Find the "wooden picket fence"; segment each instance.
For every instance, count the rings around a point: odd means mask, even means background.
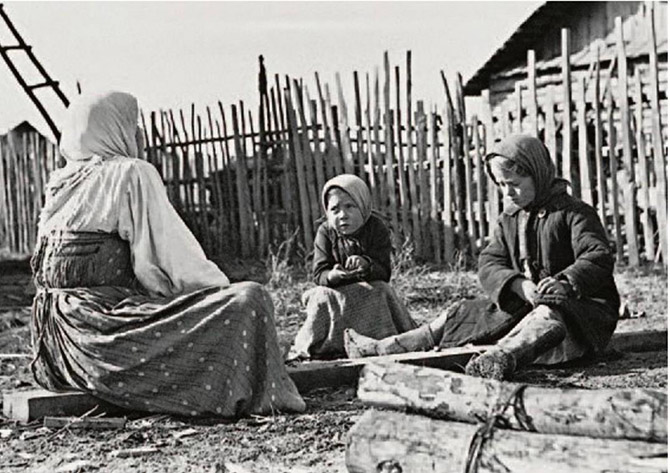
[[[610,68],[602,72],[600,58],[585,73],[571,75],[568,29],[563,31],[563,70],[557,85],[546,87],[541,103],[536,92],[534,51],[529,51],[528,78],[518,83],[511,101],[492,108],[488,104],[488,90],[482,94],[482,116],[467,118],[460,74],[451,86],[442,72],[445,97],[440,107],[412,98],[412,52],[407,52],[404,67],[391,67],[389,55],[385,53],[381,73],[353,73],[353,106],[346,101],[342,78],[337,74],[332,88],[316,74],[312,90],[304,81],[274,74],[274,82],[267,79],[262,62],[259,77],[260,105],[252,111],[241,102],[225,110],[221,103],[214,113],[208,107],[204,116],[197,115],[193,105],[187,118],[182,110],[152,113],[147,123],[148,157],[161,170],[173,202],[209,253],[226,252],[246,256],[262,256],[300,229],[300,244],[309,252],[321,215],[320,192],[326,179],[343,172],[358,174],[371,188],[375,207],[387,215],[393,230],[396,248],[411,241],[417,259],[439,263],[473,260],[490,236],[503,202],[485,171],[483,159],[495,141],[511,133],[524,132],[541,136],[556,161],[558,172],[572,182],[572,192],[597,208],[620,260],[636,267],[645,261],[667,261],[667,196],[665,151],[660,106],[657,54],[651,50],[644,94],[638,68],[630,78],[622,40],[614,53],[619,65],[617,74]],[[560,87],[563,95],[557,100],[554,89]]]
[[[5,246],[14,254],[30,254],[34,248],[37,230],[37,221],[44,197],[44,187],[52,170],[60,166],[61,161],[55,145],[38,133],[34,131],[25,133],[12,132],[0,137],[0,246]]]
[[[303,79],[267,75],[261,57],[258,105],[251,108],[242,102],[224,108],[221,103],[198,114],[193,104],[189,110],[161,110],[142,115],[146,144],[146,159],[155,165],[164,179],[169,198],[210,256],[264,257],[298,233],[297,245],[308,255],[322,214],[320,192],[327,179],[344,172],[357,174],[369,184],[375,207],[388,216],[397,249],[410,242],[417,260],[451,264],[473,261],[490,236],[502,206],[501,198],[485,172],[484,157],[497,139],[521,131],[541,136],[554,158],[560,174],[572,182],[572,192],[596,207],[620,259],[635,267],[646,261],[667,261],[667,194],[666,171],[667,98],[662,110],[659,94],[658,56],[652,43],[648,68],[630,75],[622,40],[614,52],[619,68],[602,70],[600,58],[585,72],[571,71],[568,30],[563,30],[563,67],[559,81],[537,93],[534,52],[528,51],[528,77],[517,82],[516,92],[509,100],[492,108],[484,90],[481,116],[467,116],[460,74],[451,83],[440,73],[445,95],[439,105],[413,98],[412,53],[407,51],[403,65],[392,65],[388,53],[384,54],[382,67],[371,72],[353,72],[350,88],[345,88],[343,78],[336,74],[334,87],[315,73],[312,88]],[[42,187],[57,158],[54,146],[28,136],[23,156],[8,137],[0,143],[0,182],[4,183],[0,211],[10,247],[29,251],[34,241],[36,215],[43,198]],[[643,71],[646,86],[640,85]]]

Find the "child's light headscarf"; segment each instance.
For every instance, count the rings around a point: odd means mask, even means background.
[[[63,124],[60,145],[60,150],[67,161],[86,161],[95,156],[106,159],[116,156],[138,157],[138,146],[136,134],[139,109],[137,99],[130,94],[116,91],[106,91],[77,97],[68,108]]]
[[[495,156],[501,156],[511,161],[524,170],[533,180],[535,188],[535,199],[531,205],[536,208],[541,206],[554,195],[565,191],[569,181],[556,177],[556,168],[545,145],[538,139],[529,135],[510,135],[494,145],[486,157],[487,162]]]
[[[364,181],[355,175],[349,174],[341,174],[327,181],[323,189],[321,197],[321,202],[324,210],[327,210],[327,204],[328,192],[334,188],[338,188],[344,191],[350,196],[361,212],[365,222],[368,220],[372,212],[372,208],[371,195],[368,187]]]

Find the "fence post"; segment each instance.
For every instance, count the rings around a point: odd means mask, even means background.
[[[536,59],[534,50],[528,50],[527,55],[528,79],[529,103],[528,112],[530,128],[530,132],[532,135],[537,137],[538,133],[538,107],[537,100],[536,77]]]
[[[650,262],[654,262],[655,250],[652,220],[650,212],[651,207],[649,197],[649,168],[647,159],[643,125],[643,99],[642,84],[640,75],[640,71],[637,67],[635,71],[635,134],[636,141],[637,159],[639,167],[640,191],[637,195],[640,196],[640,206],[642,210],[641,220],[643,229],[644,249],[646,259]]]
[[[562,163],[562,177],[575,184],[572,174],[573,167],[572,164],[572,126],[571,109],[572,105],[571,86],[570,57],[570,30],[567,28],[561,28],[561,46],[562,54],[561,58],[562,76],[563,98],[563,123],[562,132],[563,138]]]
[[[410,205],[405,175],[406,171],[402,138],[402,118],[400,98],[400,67],[395,65],[396,107],[396,118],[397,127],[396,131],[397,147],[397,172],[399,188],[400,204],[401,216],[403,235],[403,241],[411,236],[411,230],[409,220],[409,209]]]
[[[607,197],[606,180],[604,170],[603,153],[602,155],[603,144],[602,121],[602,109],[600,97],[601,82],[600,73],[600,52],[598,46],[596,52],[594,87],[594,98],[593,102],[594,110],[594,145],[597,186],[598,213],[601,221],[607,231],[606,208]]]
[[[581,195],[581,200],[593,206],[592,185],[591,187],[592,177],[591,166],[588,153],[588,144],[586,114],[586,107],[585,86],[583,76],[577,79],[577,90],[576,90],[578,138],[579,175],[580,179],[579,194],[575,188],[575,194]]]
[[[394,247],[400,249],[401,242],[399,236],[400,231],[398,217],[398,212],[396,196],[395,181],[393,169],[393,119],[390,104],[390,68],[388,51],[384,52],[384,87],[383,91],[384,97],[385,149],[385,159],[387,183],[387,190],[389,198],[392,225],[393,229]]]

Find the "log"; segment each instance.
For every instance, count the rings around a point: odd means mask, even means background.
[[[348,433],[345,462],[350,473],[386,472],[459,473],[466,471],[476,471],[480,473],[506,472],[521,473],[549,472],[554,473],[654,473],[667,472],[667,445],[636,441],[584,438],[571,436],[542,434],[495,429],[493,436],[482,445],[477,468],[473,470],[466,470],[466,459],[471,440],[479,426],[453,422],[445,422],[424,417],[394,412],[367,411]]]
[[[515,401],[502,412],[505,428],[543,433],[615,439],[643,440],[651,442],[667,443],[667,393],[661,390],[643,389],[618,390],[614,389],[588,390],[584,389],[525,386],[519,393]],[[488,417],[501,402],[507,402],[512,392],[522,385],[474,377],[430,368],[384,363],[367,365],[362,371],[358,388],[358,397],[368,405],[412,412],[439,419],[471,423],[477,423]]]

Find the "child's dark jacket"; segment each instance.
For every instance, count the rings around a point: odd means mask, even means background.
[[[391,258],[392,244],[388,227],[382,219],[372,214],[366,222],[355,234],[348,236],[341,235],[329,226],[327,222],[323,222],[319,228],[316,235],[314,245],[313,278],[315,283],[324,286],[332,286],[327,279],[329,271],[337,264],[344,265],[348,257],[356,255],[367,257],[371,262],[370,270],[363,279],[367,281],[381,280],[388,282],[391,276]]]
[[[620,299],[613,277],[614,259],[604,230],[594,209],[590,206],[566,193],[557,195],[536,212],[531,213],[528,223],[528,255],[536,262],[537,280],[552,276],[569,281],[577,295],[567,303],[558,307],[575,334],[596,352],[605,348],[616,326]],[[523,277],[522,263],[519,253],[519,239],[518,230],[520,210],[504,212],[499,219],[491,242],[482,252],[479,259],[479,277],[483,287],[491,299],[504,311],[518,304],[518,297],[509,290],[509,282],[518,277]]]

